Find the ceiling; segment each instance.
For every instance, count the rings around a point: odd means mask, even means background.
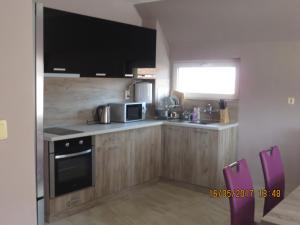
[[[165,0],[148,3],[135,5],[143,19],[158,19],[172,48],[181,45],[188,45],[192,46],[201,43],[201,45],[208,43],[225,43],[268,41],[283,41],[300,40],[300,0],[183,0]]]
[[[152,2],[163,1],[161,0],[126,0],[129,2],[135,5],[138,4],[147,3]]]

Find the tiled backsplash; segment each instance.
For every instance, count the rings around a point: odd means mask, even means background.
[[[45,112],[44,126],[46,127],[60,125],[69,125],[85,123],[88,120],[93,120],[93,112],[97,106],[113,102],[119,102],[124,101],[124,92],[131,81],[131,79],[108,78],[103,79],[93,78],[45,78],[45,100],[44,104]]]
[[[213,106],[213,110],[219,110],[219,101],[215,100],[195,100],[185,99],[184,102],[184,109],[187,110],[192,111],[195,106],[200,106],[201,110],[201,118],[205,120],[206,119],[210,119],[209,116],[209,114],[207,113],[202,112],[203,109],[209,104],[210,104]],[[226,100],[229,112],[230,122],[237,122],[238,120],[238,100]],[[214,112],[211,119],[215,120],[219,120],[220,116],[219,112]]]
[[[93,112],[97,106],[113,102],[120,102],[124,101],[124,92],[130,83],[132,79],[107,78],[103,79],[93,78],[45,78],[45,100],[44,104],[45,112],[44,127],[63,125],[69,125],[86,123],[87,120],[93,120]],[[208,104],[212,105],[214,109],[219,109],[218,101],[200,100],[193,100],[185,99],[184,104],[184,109],[187,110],[192,111],[194,106],[200,106],[203,110]],[[228,101],[229,114],[231,122],[235,122],[238,121],[238,100]],[[154,115],[154,106],[149,105],[148,112],[148,116]],[[209,119],[209,114],[201,112],[201,119]],[[219,119],[219,112],[217,112],[212,114],[212,119],[217,120]]]

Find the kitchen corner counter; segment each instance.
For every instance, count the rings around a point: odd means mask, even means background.
[[[188,127],[191,128],[199,128],[211,130],[222,130],[227,129],[233,127],[237,127],[238,125],[238,123],[233,123],[225,124],[219,123],[203,124],[199,124],[188,122],[189,121],[183,122],[175,122],[165,121],[164,120],[163,125],[172,126]]]
[[[128,130],[148,127],[165,125],[168,126],[175,126],[195,128],[199,128],[213,130],[222,130],[233,127],[237,127],[239,123],[223,124],[219,123],[205,124],[195,124],[187,122],[174,122],[158,120],[147,120],[143,121],[134,122],[126,123],[122,123],[100,124],[90,125],[82,124],[84,125],[64,126],[59,127],[69,129],[80,131],[83,133],[72,134],[70,135],[59,135],[44,133],[44,141],[56,141],[81,137],[98,135],[102,134]]]
[[[87,206],[97,204],[107,197],[146,183],[159,181],[159,177],[179,183],[184,183],[210,189],[224,188],[224,181],[222,171],[224,166],[236,161],[237,123],[229,124],[214,123],[205,125],[179,121],[146,120],[128,123],[117,123],[105,124],[64,126],[58,127],[63,129],[51,129],[47,131],[68,135],[56,135],[45,133],[44,138],[46,142],[45,167],[46,194],[45,201],[48,209],[46,217],[49,222],[54,221],[86,209]],[[67,146],[66,144],[80,143],[84,136],[92,136],[93,145],[92,158],[92,174],[94,178],[94,185],[74,192],[67,193],[58,197],[49,198],[50,168],[55,170],[55,166],[49,166],[56,163],[54,154],[48,154],[51,147]],[[66,141],[66,139],[81,138],[75,141]],[[66,143],[58,143],[54,146],[53,141],[62,141]],[[70,134],[80,130],[83,133]],[[52,184],[56,182],[52,180]]]

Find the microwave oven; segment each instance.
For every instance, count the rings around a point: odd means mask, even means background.
[[[144,102],[131,102],[129,103],[111,103],[109,104],[111,108],[111,121],[114,122],[121,122],[123,123],[136,121],[145,120],[146,116],[146,103]]]

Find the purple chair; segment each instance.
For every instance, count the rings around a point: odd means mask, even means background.
[[[284,198],[285,186],[284,170],[283,165],[281,158],[280,152],[278,146],[274,146],[267,150],[264,150],[259,153],[260,157],[264,176],[265,184],[265,188],[269,194],[267,196],[265,199],[264,208],[264,215],[265,215],[273,208]],[[273,197],[272,192],[275,191],[280,190],[280,196]]]
[[[255,207],[254,192],[249,192],[253,190],[252,179],[250,174],[246,160],[242,159],[224,168],[223,171],[224,176],[227,189],[231,191],[236,193],[236,191],[240,190],[249,191],[247,196],[241,197],[231,196],[229,199],[230,203],[231,215],[231,225],[260,225],[257,223],[255,223],[254,219]]]

